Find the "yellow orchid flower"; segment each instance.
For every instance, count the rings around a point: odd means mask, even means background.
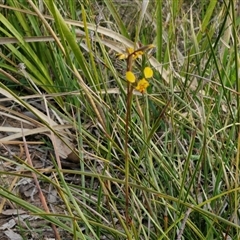
[[[140,80],[139,81],[135,89],[140,92],[143,93],[144,93],[148,86],[149,86],[149,82],[144,78]]]
[[[140,50],[138,51],[137,49],[135,52],[133,48],[126,48],[126,52],[122,53],[120,53],[116,55],[119,60],[127,59],[132,53],[133,57],[134,60],[138,58],[142,55],[144,54],[144,52]]]

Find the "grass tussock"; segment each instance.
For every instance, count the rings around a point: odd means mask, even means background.
[[[9,209],[19,211],[23,209],[28,216],[28,224],[22,225],[18,220],[13,231],[24,239],[53,236],[57,239],[189,239],[233,239],[240,239],[239,214],[240,108],[239,55],[239,6],[233,1],[115,1],[111,0],[95,1],[21,1],[9,0],[0,5],[0,58],[0,106],[1,112],[0,143],[1,173],[0,182],[0,210],[3,215]],[[44,224],[33,225],[32,215],[44,220]],[[35,186],[35,190],[30,191],[25,187],[24,181]],[[18,219],[22,216],[19,212]]]

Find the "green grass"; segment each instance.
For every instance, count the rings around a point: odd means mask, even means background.
[[[240,85],[238,73],[239,63],[238,40],[240,19],[233,1],[173,1],[115,1],[111,0],[95,1],[60,1],[55,5],[53,1],[45,0],[41,8],[38,0],[21,1],[8,0],[5,5],[0,5],[0,45],[0,92],[16,106],[20,106],[20,112],[14,108],[0,106],[1,111],[10,119],[17,118],[19,132],[1,138],[0,142],[11,149],[10,141],[20,141],[25,148],[23,156],[7,157],[3,147],[1,161],[13,168],[21,167],[21,171],[2,170],[0,196],[52,224],[52,229],[73,239],[123,239],[202,239],[240,239],[239,212],[240,107]],[[126,61],[117,59],[115,54],[124,52],[127,47],[136,48],[153,43],[155,47],[134,63],[133,70],[138,76],[147,65],[155,71],[146,94],[133,93],[129,126],[126,130],[127,94],[127,83],[125,79]],[[6,175],[15,182],[25,177],[32,178],[42,186],[51,185],[57,192],[61,208],[48,204],[49,209],[36,206],[30,201],[22,199],[5,180]],[[47,157],[52,163],[52,169],[37,169],[28,162],[33,156],[27,154],[25,139],[40,142],[33,137],[37,134],[45,144],[37,146],[41,149],[51,146],[52,150]],[[62,158],[69,162],[73,160],[69,153],[75,154],[74,160],[77,167],[73,170],[61,166]],[[34,127],[29,130],[21,130],[20,121],[30,122]],[[68,176],[77,176],[77,183],[68,180]],[[25,117],[24,111],[32,112],[35,117]],[[41,110],[32,100],[36,100],[41,103]],[[24,69],[19,69],[19,63],[23,63]],[[6,208],[3,200],[0,210]],[[56,240],[61,238],[55,233]],[[128,195],[129,204],[125,203]],[[126,152],[126,135],[128,139]]]

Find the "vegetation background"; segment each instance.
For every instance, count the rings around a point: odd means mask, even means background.
[[[0,106],[1,112],[0,145],[0,197],[0,225],[2,239],[162,239],[213,240],[222,239],[240,240],[239,199],[240,122],[239,35],[240,11],[238,0],[189,1],[185,0],[128,0],[58,0],[5,0],[0,5]],[[133,71],[141,79],[143,69],[147,66],[153,68],[154,74],[145,93],[133,92],[130,112],[127,104],[129,97],[127,90],[129,84],[125,80],[126,61],[116,58],[117,54],[125,52],[127,48],[137,49],[150,44],[155,46],[134,62]],[[126,115],[128,111],[130,118],[128,125]]]

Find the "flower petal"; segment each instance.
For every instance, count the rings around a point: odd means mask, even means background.
[[[135,51],[133,54],[133,59],[141,58],[139,57],[141,56],[145,53],[142,51]]]
[[[134,83],[136,80],[136,78],[134,74],[132,73],[134,72],[128,71],[126,73],[126,77],[127,81],[131,82],[129,83]]]
[[[119,53],[115,55],[117,56],[116,57],[120,60],[127,59],[128,55],[125,53]]]
[[[132,54],[134,51],[134,49],[132,48],[126,48],[126,53],[127,51],[128,55]]]
[[[144,74],[145,78],[151,78],[153,75],[153,70],[149,67],[145,67],[144,70]]]

